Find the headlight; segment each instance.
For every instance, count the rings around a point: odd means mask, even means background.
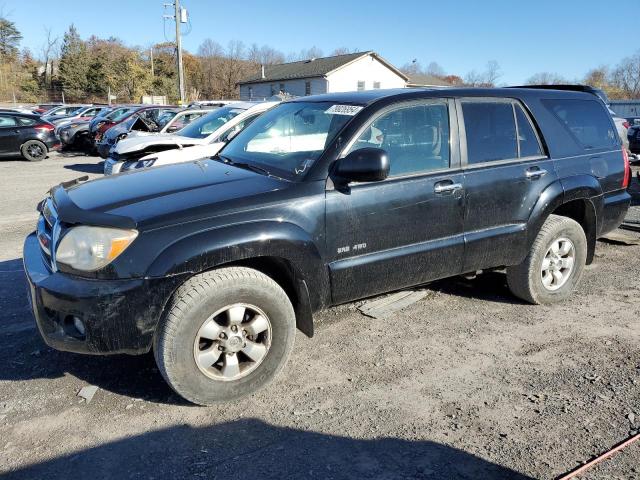
[[[127,230],[103,227],[85,226],[78,226],[70,229],[61,240],[56,251],[56,261],[82,271],[96,271],[106,266],[121,254],[134,240],[139,233],[135,230]]]
[[[130,161],[124,162],[121,171],[129,171],[137,169],[147,168],[153,166],[158,157],[154,157],[149,159],[144,160]]]

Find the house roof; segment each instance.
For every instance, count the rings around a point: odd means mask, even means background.
[[[326,57],[281,64],[264,66],[264,79],[261,75],[261,71],[238,82],[240,85],[244,84],[261,83],[315,77],[323,77],[355,61],[364,56],[371,55],[397,74],[405,80],[409,78],[373,51],[366,51],[349,54]]]
[[[410,76],[408,83],[409,86],[453,86],[444,80],[433,75],[427,74],[415,74]]]

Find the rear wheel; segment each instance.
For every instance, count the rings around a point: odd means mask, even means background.
[[[204,405],[233,400],[248,395],[271,381],[284,365],[291,351],[295,335],[295,314],[289,298],[279,285],[269,277],[255,270],[242,267],[229,267],[195,276],[178,289],[158,330],[154,344],[155,358],[163,377],[176,392],[193,403]]]
[[[553,303],[566,299],[573,291],[580,280],[585,267],[587,252],[587,244],[586,237],[582,228],[577,222],[569,218],[555,215],[550,215],[543,225],[534,242],[528,255],[521,264],[507,268],[507,279],[510,290],[518,297],[528,302],[536,304],[544,304]]]
[[[23,144],[21,150],[22,156],[26,159],[30,161],[40,161],[46,158],[48,150],[45,144],[37,140],[29,140]]]

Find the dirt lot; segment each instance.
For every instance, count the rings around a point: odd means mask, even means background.
[[[119,478],[152,479],[168,478],[499,479],[554,478],[640,430],[640,247],[599,242],[596,262],[588,268],[581,286],[571,302],[547,308],[522,304],[509,294],[502,274],[488,274],[473,280],[452,279],[429,285],[426,298],[384,321],[361,316],[353,303],[319,314],[315,339],[298,334],[292,360],[277,381],[250,399],[209,409],[183,403],[163,382],[150,357],[89,357],[55,352],[42,344],[29,313],[20,258],[22,240],[36,222],[35,206],[51,185],[85,174],[99,174],[98,158],[56,155],[42,163],[0,161],[0,359],[0,470],[8,478]],[[640,444],[636,444],[581,478],[618,479],[640,478]],[[90,404],[76,395],[87,384],[100,387]]]

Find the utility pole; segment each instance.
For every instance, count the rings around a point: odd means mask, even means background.
[[[150,58],[151,68],[151,72],[152,82],[154,79],[154,72],[153,53],[153,47],[151,47],[150,50]]]
[[[175,12],[176,35],[177,57],[178,78],[179,82],[178,86],[179,92],[180,104],[183,105],[185,101],[184,73],[183,70],[182,47],[181,40],[181,15],[180,0],[174,0]]]

